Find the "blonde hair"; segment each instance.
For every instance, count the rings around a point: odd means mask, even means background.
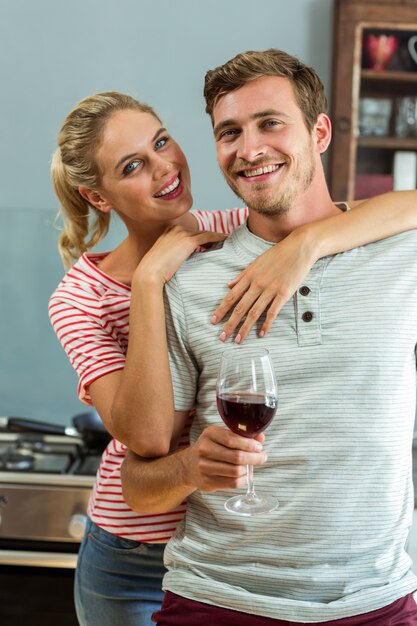
[[[205,79],[204,94],[206,102],[206,111],[211,117],[213,122],[213,110],[216,104],[221,97],[243,86],[250,81],[267,76],[276,76],[288,78],[293,86],[297,103],[303,114],[307,129],[311,131],[316,122],[319,114],[327,112],[327,101],[322,82],[313,68],[309,67],[294,57],[280,50],[271,48],[265,51],[248,51],[239,54],[221,66],[207,72]]]
[[[160,121],[154,110],[147,104],[141,103],[129,95],[117,92],[104,92],[82,99],[66,117],[59,132],[57,141],[58,145],[51,162],[51,176],[53,187],[60,204],[60,215],[63,219],[64,225],[58,241],[58,248],[65,267],[69,267],[85,252],[94,246],[107,234],[110,222],[110,214],[101,212],[87,202],[79,193],[79,186],[85,186],[90,189],[97,189],[100,183],[100,174],[96,159],[97,151],[100,145],[105,125],[110,116],[121,110],[134,110],[151,114]]]

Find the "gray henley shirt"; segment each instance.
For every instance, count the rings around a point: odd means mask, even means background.
[[[167,546],[164,589],[194,600],[267,617],[310,623],[342,618],[375,610],[417,589],[417,583],[406,548],[413,510],[411,447],[415,411],[417,320],[417,231],[412,231],[317,261],[295,296],[285,305],[268,335],[260,340],[253,329],[245,343],[268,347],[274,364],[279,387],[278,412],[266,432],[267,464],[254,470],[257,491],[276,496],[281,504],[276,512],[260,517],[248,518],[235,516],[224,509],[224,501],[237,492],[193,493],[189,498],[186,519]],[[220,356],[226,345],[218,340],[220,329],[209,322],[212,311],[227,291],[227,283],[271,244],[251,234],[245,224],[215,250],[193,256],[166,286],[168,337],[177,410],[197,408],[190,441],[194,442],[206,426],[222,423],[216,408],[215,385]]]

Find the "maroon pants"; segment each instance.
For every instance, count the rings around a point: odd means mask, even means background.
[[[248,614],[186,599],[170,592],[166,592],[161,610],[156,612],[152,617],[157,626],[287,626],[305,626],[305,623],[293,622]],[[412,595],[410,594],[385,607],[361,615],[323,622],[317,622],[314,626],[417,626],[417,605]]]

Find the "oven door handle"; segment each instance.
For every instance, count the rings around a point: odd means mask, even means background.
[[[75,569],[78,554],[64,553],[11,550],[0,550],[0,565],[30,566],[33,567],[44,567],[64,569]]]

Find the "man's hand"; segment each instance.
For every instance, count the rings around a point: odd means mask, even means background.
[[[166,456],[155,458],[142,458],[128,450],[122,466],[121,474],[124,499],[131,508],[141,514],[157,514],[169,511],[180,505],[191,493],[197,489],[207,492],[213,492],[226,489],[242,488],[246,486],[246,465],[262,465],[268,459],[262,449],[264,435],[260,434],[254,439],[242,437],[221,426],[211,426],[205,429],[195,444]]]
[[[243,437],[234,433],[228,429],[220,426],[210,426],[203,431],[197,442],[186,450],[181,452],[181,461],[184,472],[183,476],[184,482],[192,488],[210,492],[227,489],[241,488],[246,486],[246,465],[261,465],[265,463],[268,455],[261,449],[264,438],[263,434],[258,435],[255,439]]]

